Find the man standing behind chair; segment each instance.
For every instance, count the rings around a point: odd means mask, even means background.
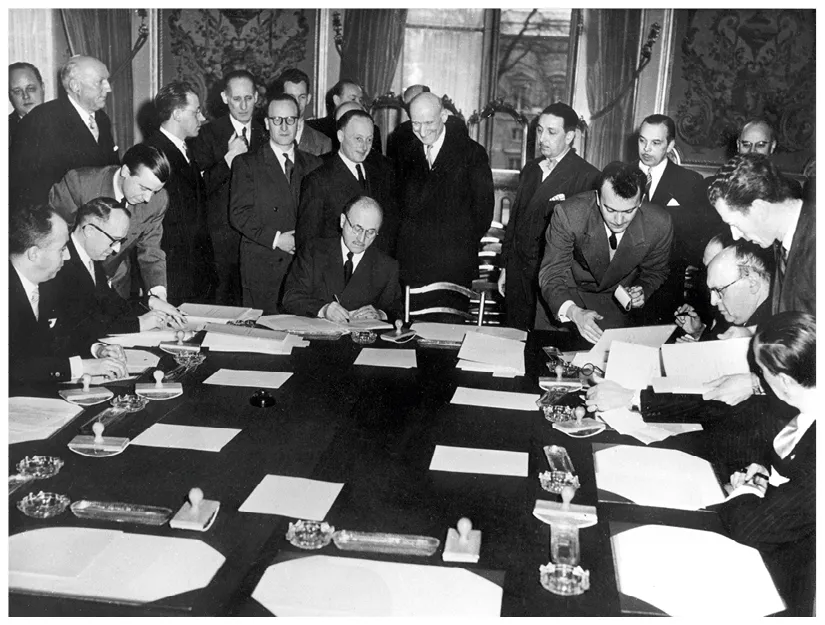
[[[304,176],[321,164],[321,159],[294,147],[299,111],[298,104],[291,95],[283,94],[272,98],[268,105],[266,122],[270,140],[256,152],[242,155],[233,162],[230,191],[229,216],[231,225],[241,233],[240,261],[243,306],[264,309],[265,314],[278,314],[282,284],[295,251],[295,231],[301,184]]]
[[[199,168],[190,155],[187,140],[196,137],[205,119],[202,115],[198,96],[187,82],[175,81],[162,88],[154,99],[161,128],[150,135],[145,144],[154,147],[164,154],[169,162],[171,171],[165,188],[169,197],[169,204],[163,225],[162,247],[167,254],[167,276],[169,291],[182,302],[208,302],[213,300],[217,278],[214,263],[214,255],[206,221],[206,192]]]
[[[537,138],[543,158],[530,161],[521,172],[518,189],[505,233],[501,257],[501,271],[498,283],[499,293],[506,298],[507,326],[526,330],[550,328],[552,315],[545,302],[538,297],[538,270],[544,251],[544,236],[555,205],[581,192],[595,189],[601,172],[578,156],[571,147],[580,118],[569,105],[558,102],[547,106],[540,115],[537,127]]]
[[[247,70],[235,70],[226,75],[221,98],[228,107],[228,114],[203,126],[198,135],[192,142],[192,157],[203,177],[207,206],[206,220],[214,252],[217,275],[216,304],[236,306],[241,305],[241,294],[239,260],[240,234],[231,227],[228,216],[229,190],[232,162],[236,156],[257,150],[268,139],[263,125],[252,118],[258,97],[254,77]]]
[[[401,224],[397,240],[397,252],[403,284],[415,287],[438,281],[449,281],[469,288],[478,274],[478,255],[480,240],[489,227],[493,216],[494,196],[492,175],[487,154],[483,147],[452,127],[445,125],[448,114],[443,108],[441,100],[434,93],[421,93],[411,101],[410,110],[413,130],[419,142],[404,146],[399,154],[397,183],[399,190]],[[466,298],[456,297],[443,304],[466,310],[468,303]]]
[[[332,143],[329,137],[307,124],[305,120],[306,110],[312,100],[312,96],[309,92],[310,88],[310,80],[306,73],[296,68],[288,68],[282,72],[278,78],[271,84],[267,92],[268,99],[276,95],[287,93],[295,98],[299,106],[299,117],[296,134],[297,147],[304,152],[319,156],[332,152]]]
[[[283,304],[284,311],[291,314],[315,316],[343,323],[351,319],[396,319],[402,315],[402,301],[397,262],[372,245],[382,227],[382,209],[373,198],[358,196],[350,201],[339,216],[340,237],[314,239],[300,249],[285,282]]]
[[[658,206],[644,202],[645,177],[637,167],[616,161],[607,165],[601,175],[597,191],[584,192],[556,206],[546,233],[546,246],[538,278],[542,296],[561,322],[573,322],[582,337],[593,343],[597,342],[604,329],[640,324],[641,320],[630,311],[642,308],[667,277],[673,234],[671,217]],[[619,305],[614,294],[620,284],[630,296],[629,310]]]
[[[12,144],[19,123],[28,113],[44,101],[44,84],[38,68],[32,64],[23,62],[18,62],[9,65],[9,99],[14,109],[9,116],[9,143]]]
[[[10,156],[10,198],[12,203],[27,204],[45,203],[50,188],[69,170],[86,166],[100,167],[117,164],[119,159],[112,133],[110,120],[103,110],[107,96],[111,91],[108,68],[97,59],[87,56],[73,56],[61,70],[60,80],[68,96],[41,104],[23,118],[19,124]]]

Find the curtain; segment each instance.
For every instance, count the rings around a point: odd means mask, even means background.
[[[390,90],[404,41],[404,27],[406,22],[407,10],[373,9],[349,9],[345,11],[344,32],[340,77],[360,81],[368,97],[374,98],[383,94]]]
[[[586,87],[589,111],[598,112],[613,99],[630,79],[638,63],[642,11],[638,9],[584,9],[586,40],[587,70]],[[621,98],[609,112],[591,123],[587,131],[586,160],[600,169],[613,160],[627,160],[626,149],[628,138],[633,132],[633,112],[636,89],[629,89],[626,95]]]
[[[57,67],[55,61],[55,52],[54,39],[51,35],[56,13],[51,9],[9,9],[8,14],[8,43],[9,63],[20,62],[29,62],[36,66],[41,73],[44,83],[44,90],[45,102],[57,98]],[[7,112],[11,113],[13,109],[10,104]]]
[[[131,11],[123,9],[98,10],[88,9],[66,9],[60,10],[72,55],[81,54],[95,57],[106,65],[111,75],[130,57],[132,41]],[[133,82],[130,63],[115,77],[110,81],[112,91],[107,98],[106,110],[112,122],[114,136],[121,156],[134,143]]]

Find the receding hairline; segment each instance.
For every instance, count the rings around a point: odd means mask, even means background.
[[[764,129],[770,138],[771,142],[775,140],[774,133],[772,126],[767,122],[763,120],[753,120],[746,123],[743,127],[739,135],[740,141],[742,137],[748,130],[755,128],[760,127]]]
[[[436,113],[440,113],[443,109],[443,102],[439,97],[431,92],[422,92],[415,96],[410,102],[410,109],[411,111],[413,106],[417,106],[432,107]]]

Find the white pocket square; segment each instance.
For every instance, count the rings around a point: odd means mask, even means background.
[[[674,198],[671,198],[669,202],[668,201],[667,206],[680,206],[679,202]]]
[[[48,320],[49,328],[52,329],[56,324],[57,318],[52,318]]]
[[[554,196],[547,201],[552,202],[560,202],[565,200],[566,198],[565,194],[561,193]]]

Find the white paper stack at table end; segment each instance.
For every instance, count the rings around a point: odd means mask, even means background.
[[[473,332],[466,332],[458,355],[460,368],[467,370],[484,371],[507,375],[524,375],[524,345],[521,341]],[[462,361],[475,364],[462,366]]]
[[[213,324],[206,324],[207,333],[202,343],[202,347],[208,347],[211,351],[222,352],[235,352],[258,353],[277,355],[290,354],[294,343],[286,340],[289,335],[285,332],[240,326]]]
[[[225,324],[231,321],[235,322],[240,321],[257,321],[262,314],[264,310],[244,307],[225,306],[208,304],[183,303],[179,308],[180,312],[187,316],[190,322],[208,322]]]
[[[662,358],[666,379],[673,378],[666,382],[656,380],[657,386],[665,392],[701,394],[707,389],[707,383],[725,375],[749,373],[750,369],[747,360],[750,339],[746,337],[733,339],[691,343],[679,343],[661,346]]]
[[[334,483],[295,477],[269,474],[265,476],[253,490],[237,511],[242,512],[283,515],[288,517],[321,521],[325,518],[343,487],[343,483]]]
[[[60,399],[56,399],[33,397],[10,397],[8,401],[8,412],[9,444],[46,439],[77,417],[83,411],[82,407]]]
[[[461,387],[457,387],[451,400],[451,404],[457,404],[484,407],[490,407],[524,411],[534,411],[539,410],[536,401],[541,397],[537,394],[532,394]]]
[[[220,369],[214,373],[203,382],[204,384],[243,387],[267,388],[278,389],[292,376],[292,372],[278,372],[262,371],[242,370]]]
[[[391,349],[363,348],[354,362],[355,365],[362,365],[408,369],[417,367],[417,359],[415,349]]]

